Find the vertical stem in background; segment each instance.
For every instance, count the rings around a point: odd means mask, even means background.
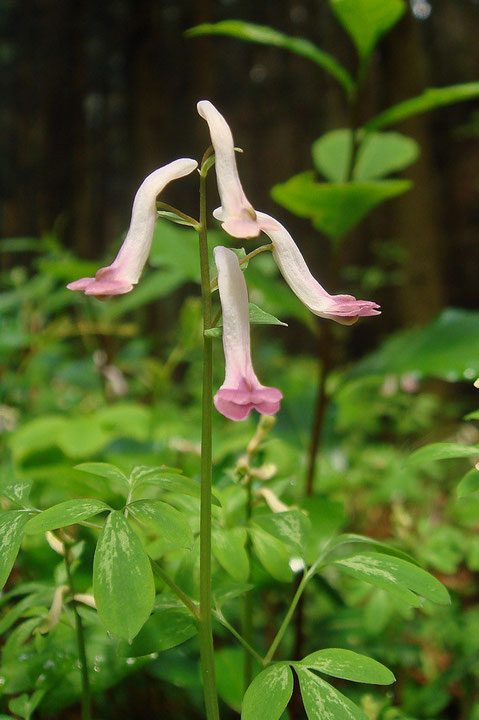
[[[253,645],[253,599],[252,590],[244,594],[242,600],[242,635],[249,645]],[[252,680],[253,667],[252,660],[252,656],[245,648],[244,653],[244,692],[248,688]],[[246,506],[247,524],[249,527],[252,509],[252,483],[249,469],[245,477],[247,493],[247,502]],[[248,533],[245,548],[248,558],[250,564],[251,562],[251,541]]]
[[[201,465],[200,551],[200,615],[198,624],[202,674],[207,720],[219,720],[219,714],[215,678],[213,639],[212,631],[211,562],[211,508],[212,486],[212,339],[203,333],[203,381],[202,404]],[[206,220],[206,172],[203,165],[200,171],[200,224],[198,230],[201,277],[203,324],[203,332],[211,327],[211,295]]]
[[[81,616],[79,615],[75,600],[72,598],[72,605],[75,621],[75,625],[78,653],[81,672],[82,684],[82,720],[91,720],[91,696],[86,653],[84,630]],[[71,572],[70,549],[67,543],[64,543],[65,551],[65,563],[67,579],[71,594],[73,598],[75,594],[75,590]]]

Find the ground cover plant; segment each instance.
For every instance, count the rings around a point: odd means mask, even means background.
[[[154,685],[162,687],[162,705],[147,712],[175,717],[322,718],[373,720],[479,717],[477,693],[479,615],[474,580],[479,567],[477,437],[469,394],[450,400],[435,383],[473,382],[479,374],[479,313],[449,308],[426,327],[394,335],[356,362],[344,362],[351,325],[382,322],[378,303],[352,297],[344,263],[347,234],[379,204],[412,190],[410,181],[393,176],[415,161],[421,149],[413,139],[388,128],[405,117],[478,96],[478,83],[427,90],[358,126],[356,107],[372,53],[407,8],[401,0],[333,0],[330,7],[356,46],[359,60],[356,77],[310,42],[237,21],[194,27],[188,35],[223,34],[300,53],[332,75],[342,86],[352,119],[350,127],[332,130],[312,143],[313,168],[273,187],[271,196],[288,211],[310,220],[330,247],[332,285],[324,289],[310,271],[295,240],[283,224],[250,203],[240,181],[233,135],[225,118],[208,99],[197,103],[207,148],[201,160],[173,159],[144,179],[135,196],[129,230],[113,262],[98,270],[98,262],[79,260],[54,237],[5,239],[1,248],[18,259],[4,274],[8,287],[2,295],[2,454],[0,536],[2,585],[0,630],[3,640],[0,679],[2,717],[63,717],[80,702],[81,718],[135,716],[135,705]],[[172,315],[160,347],[144,329],[142,310],[183,290],[181,309]],[[200,201],[196,217],[163,201],[172,182],[187,184]],[[287,320],[318,342],[318,356],[287,353]],[[219,193],[220,207],[209,217],[207,196]],[[444,442],[427,442],[441,426]],[[457,418],[468,410],[467,423],[459,428]],[[33,257],[31,275],[21,257]]]

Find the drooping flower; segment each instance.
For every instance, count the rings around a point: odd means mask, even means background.
[[[257,212],[257,217],[262,229],[266,233],[273,243],[273,256],[284,278],[290,287],[303,304],[315,315],[347,325],[354,324],[361,317],[371,316],[380,314],[379,306],[375,302],[359,300],[349,295],[330,295],[316,280],[312,275],[299,249],[290,234],[283,225],[265,213]]]
[[[174,161],[156,170],[146,177],[140,186],[134,199],[129,230],[123,243],[114,261],[109,266],[99,269],[94,278],[83,278],[67,284],[67,288],[74,291],[81,291],[90,296],[105,297],[124,294],[130,292],[138,281],[148,258],[151,248],[157,215],[156,210],[156,198],[168,183],[191,173],[197,166],[197,161],[187,158],[183,158]]]
[[[213,398],[216,409],[228,418],[237,421],[245,419],[254,407],[260,414],[271,415],[277,413],[283,396],[280,390],[262,385],[259,381],[254,371],[251,358],[248,296],[246,284],[237,256],[232,250],[219,246],[214,249],[215,262],[218,270],[218,286],[222,308],[223,326],[223,343],[225,358],[225,378],[224,382]]]
[[[236,162],[233,137],[229,126],[224,118],[210,101],[203,100],[197,103],[198,112],[208,123],[212,143],[215,153],[215,164],[218,188],[221,202],[221,206],[213,212],[214,217],[222,222],[222,226],[228,234],[236,238],[245,238],[258,236],[261,230],[254,208],[248,200],[243,190],[239,177]]]

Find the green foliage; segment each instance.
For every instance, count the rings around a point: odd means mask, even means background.
[[[406,180],[396,180],[341,183],[320,183],[315,181],[313,173],[305,172],[291,178],[284,183],[275,185],[272,190],[272,196],[279,204],[301,217],[310,218],[316,228],[335,240],[340,239],[375,207],[386,200],[402,194],[411,188],[411,183]]]
[[[362,60],[368,58],[383,35],[389,31],[398,21],[407,9],[404,0],[330,0],[330,6],[338,19],[352,39]]]
[[[0,587],[3,588],[12,568],[19,550],[22,539],[25,526],[29,519],[29,514],[23,511],[8,511],[0,514],[0,542],[2,550],[0,557]]]
[[[93,572],[93,590],[99,615],[106,628],[112,635],[130,641],[135,637],[150,615],[153,608],[155,593],[153,577],[150,562],[141,542],[129,525],[122,513],[115,511],[109,515],[102,530],[95,553]]]
[[[107,510],[112,510],[104,501],[89,499],[78,499],[63,502],[51,507],[30,519],[25,528],[25,533],[42,533],[71,525],[80,522]]]
[[[293,676],[288,664],[278,663],[267,668],[260,673],[249,687],[244,697],[241,715],[242,720],[262,720],[266,717],[272,720],[279,720],[289,701],[293,691]]]
[[[312,653],[303,659],[296,666],[302,666],[335,677],[356,682],[388,685],[395,681],[394,675],[385,666],[370,658],[349,650],[330,648]]]

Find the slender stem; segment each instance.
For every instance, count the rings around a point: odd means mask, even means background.
[[[252,591],[244,594],[242,600],[242,634],[248,645],[251,645],[253,641],[253,598]],[[247,494],[246,513],[246,518],[247,526],[249,526],[252,512],[252,484],[250,472],[248,471],[244,478],[246,485]],[[245,652],[244,659],[244,692],[248,688],[252,680],[253,671],[252,658],[249,652]],[[245,548],[248,558],[249,568],[251,563],[251,540],[248,532]]]
[[[290,622],[297,605],[308,582],[312,575],[311,571],[309,571],[304,574],[302,579],[291,602],[290,606],[280,627],[264,659],[265,664],[268,664],[272,659],[283,637]]]
[[[227,621],[222,612],[218,610],[214,610],[213,613],[214,617],[227,629],[231,632],[233,636],[237,639],[249,654],[256,659],[261,666],[265,666],[264,660],[259,654],[238,631]]]
[[[170,205],[161,201],[157,201],[156,206],[157,210],[164,210],[171,213],[176,215],[182,219],[198,231],[199,225],[198,221],[185,213]]]
[[[65,565],[68,584],[72,598],[71,602],[74,614],[78,653],[81,672],[82,686],[82,697],[81,701],[82,709],[82,720],[91,720],[91,695],[88,671],[84,630],[82,620],[77,608],[76,601],[73,599],[75,594],[75,589],[71,571],[70,549],[65,542]]]
[[[219,713],[215,679],[214,656],[211,613],[212,609],[211,576],[211,516],[212,482],[212,338],[203,333],[203,383],[202,406],[201,461],[200,551],[200,611],[198,624],[202,674],[207,720],[219,720]],[[201,280],[203,321],[203,331],[211,328],[211,297],[206,218],[206,172],[202,167],[200,173],[200,223],[198,228]]]
[[[176,584],[156,561],[150,558],[151,565],[154,572],[164,583],[170,587],[170,588],[190,611],[196,619],[199,619],[199,613],[197,604]]]

